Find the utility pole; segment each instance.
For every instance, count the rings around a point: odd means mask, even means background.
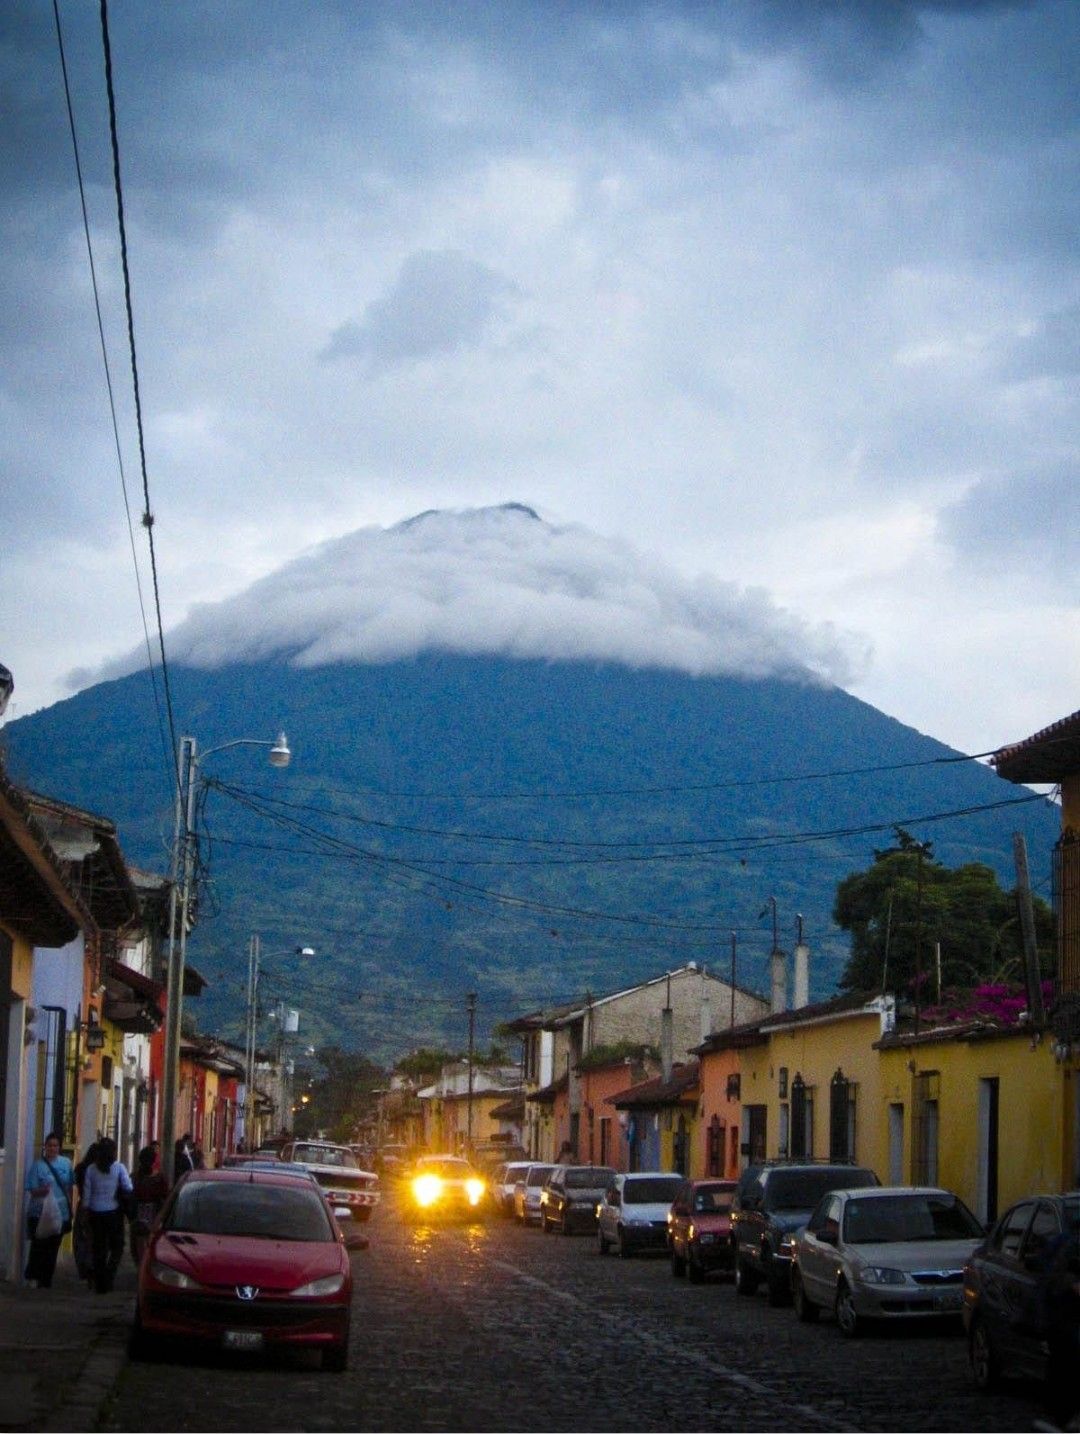
[[[918,847],[917,870],[917,905],[915,947],[915,1007],[914,1028],[917,1036],[920,1029],[922,969],[922,920],[923,898],[923,865],[925,850],[924,844],[920,843]]]
[[[731,958],[730,981],[730,1009],[729,1028],[733,1028],[735,1024],[736,994],[737,946],[737,931],[731,930]]]
[[[467,1151],[471,1157],[473,1146],[473,1119],[475,1018],[477,996],[475,992],[467,994],[468,1029],[468,1084],[467,1107]]]
[[[1022,833],[1013,833],[1014,856],[1017,878],[1017,895],[1024,952],[1025,977],[1027,989],[1029,1016],[1036,1029],[1042,1029],[1045,1024],[1045,1013],[1039,967],[1031,889],[1025,838]]]

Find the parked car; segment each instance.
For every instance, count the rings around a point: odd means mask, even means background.
[[[192,1171],[173,1189],[152,1232],[139,1272],[135,1319],[129,1342],[133,1357],[145,1357],[163,1348],[167,1340],[192,1339],[227,1350],[258,1352],[285,1346],[321,1349],[323,1368],[339,1372],[346,1368],[352,1292],[349,1250],[367,1243],[360,1234],[344,1236],[323,1193],[315,1185],[291,1175],[251,1168]]]
[[[764,1279],[770,1304],[786,1304],[790,1298],[790,1272],[795,1233],[806,1224],[821,1198],[836,1189],[877,1187],[880,1183],[872,1170],[852,1165],[775,1162],[748,1166],[739,1179],[731,1215],[736,1293],[750,1296]]]
[[[834,1311],[840,1332],[849,1337],[859,1334],[870,1321],[896,1321],[960,1315],[963,1307],[963,1268],[985,1232],[979,1221],[956,1195],[939,1188],[893,1187],[835,1191],[821,1199],[805,1228],[795,1237],[791,1284],[796,1312],[802,1322],[813,1322],[822,1308]]]
[[[336,1215],[340,1218],[352,1217],[356,1222],[366,1222],[380,1199],[379,1178],[375,1172],[362,1170],[350,1146],[321,1142],[296,1140],[288,1142],[281,1149],[280,1159],[284,1163],[303,1167],[311,1173],[325,1192]]]
[[[599,1253],[604,1256],[613,1245],[624,1259],[641,1250],[667,1250],[668,1211],[683,1181],[682,1175],[665,1172],[638,1172],[627,1174],[617,1174],[605,1193],[597,1211],[597,1234]]]
[[[1080,1280],[1080,1190],[1025,1199],[1009,1208],[973,1253],[964,1272],[964,1318],[973,1378],[979,1389],[990,1390],[1005,1376],[1022,1376],[1045,1382],[1051,1380],[1050,1347],[1056,1300],[1063,1292],[1053,1286]],[[1073,1382],[1080,1352],[1074,1346],[1070,1367]]]
[[[556,1166],[540,1190],[540,1220],[542,1229],[546,1232],[557,1228],[563,1235],[570,1235],[576,1230],[593,1231],[596,1226],[597,1205],[617,1174],[613,1168],[600,1166]]]
[[[487,1183],[467,1159],[452,1155],[427,1155],[419,1158],[414,1165],[409,1186],[410,1199],[405,1204],[406,1218],[481,1220],[487,1212]]]
[[[668,1214],[667,1240],[673,1276],[680,1277],[686,1273],[692,1283],[700,1283],[708,1272],[733,1270],[734,1259],[731,1235],[731,1209],[736,1187],[735,1180],[701,1179],[684,1181],[677,1192]]]
[[[509,1217],[514,1216],[514,1190],[519,1178],[529,1167],[532,1162],[526,1160],[505,1162],[496,1168],[491,1178],[490,1187],[494,1206],[499,1214]]]
[[[523,1171],[519,1171],[514,1191],[513,1203],[514,1217],[523,1224],[538,1222],[540,1218],[540,1199],[542,1187],[550,1173],[556,1168],[555,1165],[532,1162]]]

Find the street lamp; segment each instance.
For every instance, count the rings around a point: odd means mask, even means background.
[[[169,909],[169,942],[166,987],[166,1012],[162,1104],[162,1163],[169,1180],[174,1176],[174,1152],[176,1136],[176,1103],[178,1087],[183,987],[186,956],[186,946],[194,862],[194,805],[199,761],[229,748],[244,745],[268,747],[270,764],[281,769],[289,764],[291,754],[284,732],[280,732],[276,741],[242,738],[223,743],[199,755],[194,737],[182,736],[179,744]]]
[[[258,1014],[258,990],[262,957],[260,937],[256,934],[252,934],[249,945],[249,955],[246,1022],[245,1073],[246,1086],[244,1139],[250,1148],[254,1132],[256,1055]],[[311,958],[315,953],[314,948],[307,945],[291,948],[292,954]],[[281,951],[270,955],[286,955],[288,951]]]

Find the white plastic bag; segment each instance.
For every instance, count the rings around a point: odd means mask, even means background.
[[[63,1223],[58,1202],[55,1194],[51,1189],[44,1199],[34,1238],[39,1239],[45,1239],[60,1234],[62,1230]]]

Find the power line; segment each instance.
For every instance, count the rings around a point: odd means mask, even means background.
[[[116,197],[129,346],[144,502],[142,521],[147,533],[157,621],[162,677],[172,745],[171,763],[174,767],[177,789],[180,784],[179,749],[164,640],[159,581],[153,532],[154,519],[150,499],[135,338],[131,284],[128,257],[112,64],[108,27],[107,0],[100,0],[100,10],[113,165],[114,187]]]
[[[143,593],[118,425],[114,393],[106,343],[80,156],[61,26],[58,0],[53,0],[53,5],[59,55],[81,207],[84,232],[114,440],[141,617],[147,651],[148,663],[160,737],[167,764],[171,766],[160,698],[154,668],[150,634]]]

